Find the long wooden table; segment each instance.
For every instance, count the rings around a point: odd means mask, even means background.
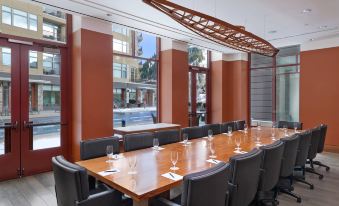
[[[128,152],[120,154],[121,158],[112,163],[114,167],[120,170],[121,172],[107,176],[102,176],[97,173],[110,169],[109,163],[106,163],[107,157],[103,157],[84,161],[76,162],[80,165],[86,168],[90,175],[94,176],[99,180],[116,189],[132,197],[134,201],[134,205],[148,205],[148,200],[167,191],[180,185],[183,180],[173,181],[160,175],[171,171],[170,168],[172,166],[171,159],[171,152],[176,150],[179,154],[179,160],[177,164],[179,168],[175,173],[183,176],[215,166],[215,164],[205,161],[210,159],[210,142],[205,138],[200,138],[189,141],[193,142],[189,146],[185,146],[181,143],[176,143],[162,146],[165,150],[156,151],[151,148]],[[234,131],[231,137],[225,134],[215,135],[212,141],[217,158],[214,159],[227,162],[231,156],[235,155],[235,138],[241,138],[241,150],[247,152],[258,146],[255,142],[258,131],[256,128],[248,129],[247,135],[242,131]],[[271,144],[273,141],[271,137],[271,128],[263,128],[259,132],[261,137],[260,141],[262,145]],[[127,158],[133,157],[137,156],[137,174],[133,175],[129,174],[129,167]],[[276,139],[283,137],[285,133],[280,129],[276,129]],[[295,132],[292,130],[287,131],[291,134]]]
[[[180,129],[180,125],[176,124],[162,123],[158,123],[154,124],[138,125],[129,126],[125,127],[120,127],[114,128],[114,133],[117,134],[124,135],[134,133],[147,132],[151,132],[163,130],[176,129]]]

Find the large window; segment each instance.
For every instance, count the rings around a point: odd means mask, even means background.
[[[114,106],[113,110],[114,114],[114,127],[154,123],[157,115],[157,82],[158,60],[158,52],[157,39],[156,37],[145,33],[133,31],[127,28],[115,25],[113,25],[113,75],[114,79],[113,84],[114,102]]]
[[[251,117],[253,121],[266,121],[271,122],[283,120],[286,121],[299,121],[299,78],[300,74],[299,57],[300,50],[299,46],[294,46],[292,47],[281,48],[279,54],[274,58],[261,56],[256,54],[251,55]]]
[[[50,74],[59,75],[60,73],[60,55],[58,54],[47,53],[43,53],[43,73],[47,75]]]
[[[207,68],[208,66],[207,49],[197,47],[193,46],[189,46],[188,50],[189,60],[189,65],[198,67],[202,67]]]
[[[2,47],[1,49],[2,65],[6,66],[10,66],[11,64],[11,49],[9,48]]]
[[[25,29],[28,29],[33,31],[37,31],[38,23],[37,15],[31,14],[17,9],[13,9],[9,7],[5,6],[2,6],[2,23],[11,25]]]

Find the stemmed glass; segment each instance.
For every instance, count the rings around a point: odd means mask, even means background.
[[[244,125],[244,133],[247,134],[248,132],[248,127],[246,123]]]
[[[174,151],[172,151],[171,154],[171,161],[173,166],[169,169],[173,170],[177,170],[180,168],[176,167],[176,163],[178,162],[178,152]]]
[[[210,149],[211,155],[208,157],[212,158],[216,158],[217,156],[215,154],[214,144],[212,142],[210,145]]]
[[[236,136],[235,141],[236,146],[237,146],[235,151],[236,153],[240,153],[241,149],[240,147],[241,143],[241,137],[237,137]]]
[[[257,123],[257,130],[261,130],[261,122],[259,120]]]
[[[153,141],[153,146],[154,150],[158,151],[159,149],[159,142],[158,138],[154,138]]]
[[[183,133],[183,138],[184,146],[187,146],[188,144],[188,134],[187,133]]]
[[[112,162],[113,158],[113,152],[114,154],[113,149],[113,145],[108,145],[106,148],[106,152],[108,159],[106,162]]]
[[[232,136],[232,126],[228,126],[228,133],[227,131],[228,136]]]
[[[137,157],[135,156],[131,157],[129,157],[128,160],[128,162],[130,170],[128,173],[129,174],[135,174],[137,173],[136,169],[137,163]]]
[[[294,133],[298,133],[297,129],[298,131],[298,124],[296,123],[294,123]]]
[[[274,142],[276,140],[275,135],[276,137],[276,130],[275,125],[272,125],[271,131],[272,139]]]
[[[260,131],[257,131],[256,134],[256,142],[255,140],[256,146],[261,146],[261,140],[260,142],[261,136],[260,138],[261,134]]]
[[[213,136],[213,132],[210,128],[208,131],[208,140],[211,141],[212,141]]]
[[[283,126],[284,136],[288,136],[288,130],[287,125],[285,125]]]

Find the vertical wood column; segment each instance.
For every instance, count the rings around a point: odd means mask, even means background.
[[[179,124],[183,127],[188,127],[188,69],[189,71],[188,62],[188,55],[187,44],[170,40],[161,40],[160,65],[160,76],[159,80],[160,88],[160,103],[159,107],[160,111],[160,122],[169,123]]]
[[[79,160],[80,154],[80,141],[102,137],[113,135],[113,84],[112,63],[113,59],[112,54],[112,43],[111,24],[105,22],[97,21],[82,17],[74,19],[75,23],[73,36],[72,81],[72,131],[72,158],[74,161]]]
[[[248,120],[248,98],[249,92],[248,77],[249,73],[248,68],[247,54],[226,54],[212,52],[211,77],[211,123],[219,123],[223,122],[243,119],[244,120]]]

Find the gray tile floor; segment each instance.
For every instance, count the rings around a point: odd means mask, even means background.
[[[317,176],[309,174],[307,174],[307,179],[315,185],[315,189],[311,190],[307,187],[298,183],[295,184],[295,192],[301,195],[304,201],[300,204],[290,197],[285,195],[279,196],[280,206],[339,206],[339,154],[329,153],[325,153],[321,155],[318,155],[318,159],[332,167],[330,171],[326,172],[324,168],[317,168],[317,170],[322,172],[325,176],[324,180],[319,180]],[[0,183],[0,206],[53,206],[57,205],[54,190],[53,174],[49,172],[19,179],[1,182]]]

